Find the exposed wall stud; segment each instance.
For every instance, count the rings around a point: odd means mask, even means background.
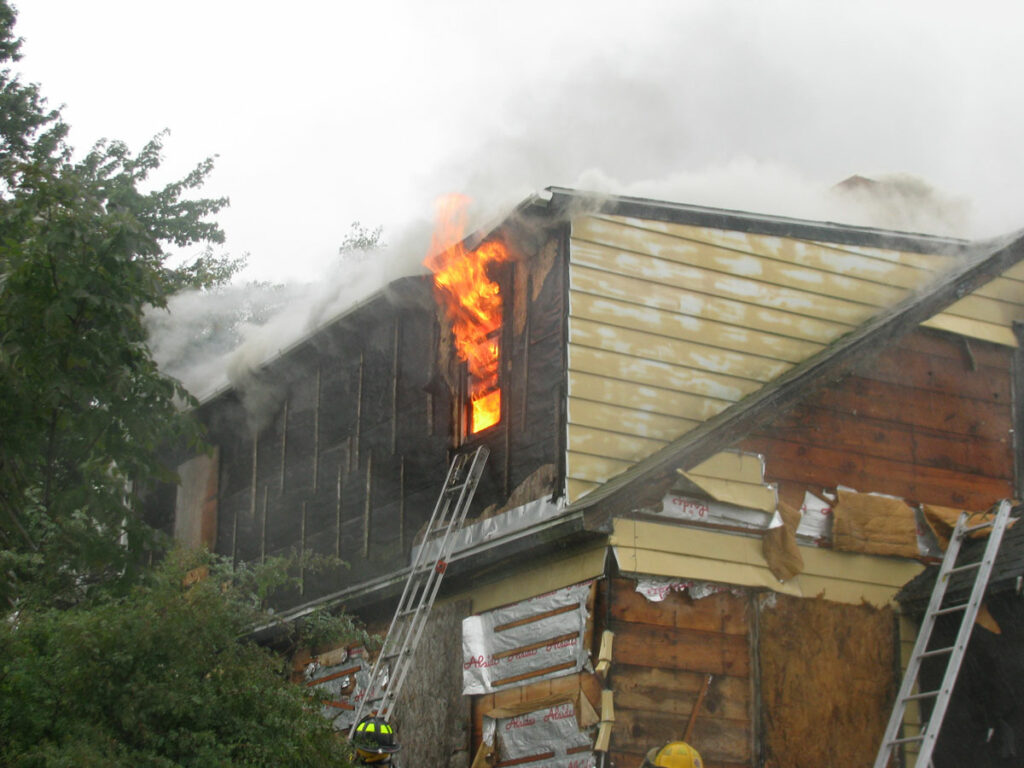
[[[370,531],[372,504],[372,494],[373,488],[372,481],[373,453],[371,449],[367,456],[366,467],[365,490],[365,500],[363,516],[363,558],[369,558],[370,548]]]
[[[405,506],[405,459],[403,454],[399,462],[399,540],[400,548],[404,553],[405,547],[405,527],[406,523]]]
[[[343,477],[343,468],[345,464],[339,460],[336,482],[335,535],[335,556],[341,558],[341,542],[342,519]]]
[[[396,317],[394,322],[393,341],[392,392],[392,404],[391,423],[392,427],[391,444],[391,455],[397,454],[398,399],[400,367],[401,317]]]
[[[362,401],[364,370],[364,353],[360,350],[358,372],[358,378],[356,400],[356,412],[355,423],[354,444],[352,453],[355,466],[359,464],[361,428]]]
[[[286,397],[283,404],[282,421],[282,434],[280,460],[280,476],[279,489],[282,494],[285,490],[285,470],[287,447],[287,440],[289,413],[289,402],[290,398]]]
[[[264,485],[263,491],[261,521],[260,548],[260,561],[265,563],[266,555],[266,535],[268,511],[268,493],[269,489],[267,485]]]
[[[307,502],[303,501],[301,505],[300,551],[300,561],[305,558],[306,548],[307,518]],[[305,566],[300,564],[300,572],[299,593],[304,595],[305,577]]]
[[[434,382],[437,372],[437,361],[439,352],[440,334],[440,328],[439,323],[435,320],[432,327],[432,337],[430,363],[428,378],[428,382]],[[434,410],[434,394],[430,391],[426,391],[426,397],[427,420],[428,434],[433,437],[435,433]]]
[[[259,431],[257,430],[253,436],[251,463],[250,504],[249,516],[251,520],[256,520],[258,481],[258,461]],[[232,527],[232,533],[231,554],[233,563],[237,564],[238,511],[236,506],[234,511]]]
[[[313,437],[313,475],[312,484],[314,492],[318,491],[320,442],[319,428],[320,418],[321,396],[321,367],[318,363],[316,370],[315,383],[316,390],[314,410]]]

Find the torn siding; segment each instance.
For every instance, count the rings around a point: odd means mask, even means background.
[[[888,605],[902,586],[922,570],[923,566],[914,560],[845,553],[814,547],[800,547],[805,569],[799,575],[782,583],[772,573],[764,556],[761,538],[654,522],[616,519],[610,540],[619,568],[624,572],[697,580],[767,589],[799,597],[821,596],[835,602],[854,604],[865,602],[878,606]]]
[[[569,500],[579,497],[760,388],[955,265],[952,256],[779,237],[612,215],[589,215],[574,219],[570,244],[568,450]],[[1003,345],[1015,346],[1011,323],[1024,318],[1024,270],[1013,268],[932,319],[927,325]]]

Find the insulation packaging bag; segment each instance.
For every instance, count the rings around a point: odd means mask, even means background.
[[[354,722],[355,708],[364,695],[369,682],[370,668],[362,654],[336,664],[318,668],[312,678],[306,684],[327,694],[328,702],[324,704],[321,713],[327,719],[331,720],[334,728],[341,731],[348,730]]]
[[[801,510],[802,515],[796,532],[798,536],[811,538],[817,540],[832,541],[833,515],[832,504],[815,496],[809,492],[806,492]]]
[[[518,603],[464,619],[462,627],[463,641],[463,694],[489,693],[503,688],[543,679],[577,673],[588,667],[589,657],[585,642],[587,607],[592,581],[568,587]]]
[[[635,591],[644,596],[649,602],[661,602],[672,592],[687,592],[692,600],[699,600],[714,594],[730,591],[730,587],[710,582],[691,580],[682,580],[651,576],[642,576],[637,579]]]
[[[591,748],[591,737],[579,728],[574,705],[570,700],[562,703],[512,717],[485,720],[485,732],[484,739],[493,744],[497,740],[498,752],[503,762],[522,761],[534,768],[595,768],[596,760]]]

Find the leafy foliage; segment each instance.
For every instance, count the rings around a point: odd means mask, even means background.
[[[263,573],[251,570],[241,580],[226,564],[207,558],[200,562],[178,552],[125,598],[102,601],[95,606],[24,613],[0,627],[0,762],[5,765],[150,766],[349,766],[348,747],[319,713],[316,701],[285,679],[279,659],[253,643],[238,640],[256,620],[254,583],[278,584],[284,569],[273,564]],[[197,567],[209,576],[185,588],[182,580]]]
[[[168,446],[201,448],[199,427],[180,410],[194,401],[181,385],[158,370],[147,344],[144,311],[165,306],[174,290],[222,285],[244,261],[214,255],[209,247],[192,262],[171,268],[165,248],[222,242],[224,236],[210,217],[228,202],[196,195],[213,165],[208,159],[179,181],[154,189],[150,179],[160,164],[163,134],[134,154],[121,142],[103,141],[76,159],[59,111],[48,109],[36,86],[22,84],[6,65],[0,72],[0,618],[0,764],[20,766],[348,766],[348,749],[302,688],[288,682],[280,659],[246,639],[252,627],[273,621],[260,611],[272,589],[290,586],[295,563],[274,558],[264,565],[236,568],[209,555],[173,553],[155,569],[145,566],[147,554],[162,553],[162,543],[135,510],[139,488],[174,478],[159,459]],[[292,642],[367,640],[346,616],[313,615],[303,625],[287,627]],[[13,33],[15,13],[6,0],[0,0],[0,66],[18,60],[20,43]]]
[[[132,509],[132,484],[170,477],[158,460],[158,449],[174,441],[196,441],[198,429],[180,416],[177,403],[190,401],[187,392],[159,372],[149,353],[142,318],[146,306],[160,307],[182,282],[216,282],[233,266],[208,254],[186,268],[167,269],[165,247],[224,240],[219,227],[207,219],[228,201],[192,196],[212,169],[212,160],[203,161],[185,179],[145,192],[149,177],[159,167],[163,136],[157,136],[135,156],[120,142],[102,141],[81,159],[74,161],[59,112],[47,111],[36,87],[21,84],[8,68],[0,71],[0,303],[0,549],[0,597],[13,606],[17,600],[38,599],[71,605],[96,584],[125,585],[135,576],[140,552],[153,545],[153,536]],[[0,62],[16,61],[19,43],[11,32],[15,14],[0,0]]]
[[[353,221],[348,232],[343,239],[342,243],[339,247],[338,252],[342,257],[359,261],[364,260],[370,252],[382,247],[382,240],[383,226],[378,226],[371,230],[362,225],[360,221]]]

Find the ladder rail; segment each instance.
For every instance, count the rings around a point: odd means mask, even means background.
[[[930,766],[931,758],[976,619],[993,569],[1012,506],[1009,500],[1003,500],[991,522],[968,527],[969,516],[965,512],[960,516],[944,557],[915,643],[873,768],[885,768],[896,746],[920,741],[917,759],[920,766]],[[949,653],[941,685],[934,691],[911,693],[918,680],[922,658]],[[928,722],[922,725],[920,733],[914,736],[897,738],[904,719],[908,701],[934,698],[933,709]],[[938,616],[955,610],[963,610],[955,642],[947,648],[927,650]],[[942,607],[952,575],[976,567],[972,589],[966,602],[954,607]],[[964,566],[956,565],[962,542],[968,534],[986,527],[991,528],[981,560]]]
[[[423,540],[412,560],[403,589],[382,646],[372,667],[366,687],[355,711],[355,716],[348,735],[352,739],[356,726],[365,713],[373,711],[372,702],[381,701],[376,713],[386,721],[390,717],[426,624],[426,620],[438,593],[451,549],[454,545],[454,531],[462,525],[471,503],[489,453],[485,446],[479,446],[474,453],[457,455],[450,464],[445,481],[426,528]],[[436,557],[427,558],[428,542],[439,541]],[[388,672],[387,685],[380,685],[385,668]],[[431,539],[431,535],[442,531],[443,535]]]
[[[968,601],[965,606],[953,651],[951,653],[938,695],[935,700],[919,756],[924,765],[928,765],[944,719],[975,622],[995,562],[1002,536],[1008,521],[1010,502],[1003,500],[991,530]]]
[[[398,671],[392,670],[393,677],[389,684],[390,696],[386,695],[380,715],[387,721],[392,714],[398,696],[410,667],[413,654],[417,648],[426,624],[430,609],[435,601],[447,566],[447,558],[454,543],[454,531],[462,526],[483,469],[486,453],[480,459],[480,452],[487,450],[481,447],[474,456],[473,460],[466,474],[466,478],[461,487],[453,516],[446,527],[434,567],[427,572],[427,577],[418,611],[409,617],[410,626],[406,635],[406,645],[403,645],[403,652],[408,652],[408,659],[399,656],[404,661]],[[426,536],[423,541],[425,550]]]
[[[949,582],[949,572],[958,557],[962,542],[962,536],[952,535],[948,545],[925,613],[918,631],[917,637],[910,656],[882,742],[882,747],[874,762],[874,768],[885,768],[890,756],[891,748],[903,723],[907,703],[911,698],[911,692],[916,684],[923,655],[931,638],[932,631],[936,622],[937,612],[943,601]],[[956,530],[967,520],[967,513],[963,512],[959,518]]]

